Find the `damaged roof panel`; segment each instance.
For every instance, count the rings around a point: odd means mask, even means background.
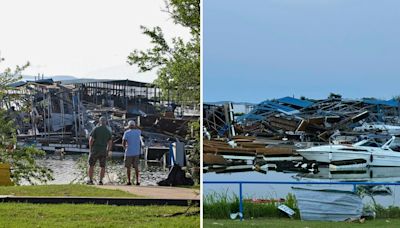
[[[277,111],[289,112],[296,111],[296,109],[283,105],[279,104],[278,103],[266,100],[259,104],[256,108],[265,107],[275,109]]]
[[[297,106],[303,108],[305,108],[313,105],[314,103],[310,101],[306,100],[301,100],[296,98],[290,97],[286,96],[288,97],[284,97],[277,100],[278,101],[281,103]]]
[[[371,99],[363,99],[363,102],[367,104],[378,105],[383,105],[391,107],[399,107],[399,102],[397,102],[397,101],[393,99],[389,100],[385,100]]]
[[[130,80],[119,80],[101,79],[79,79],[75,80],[65,80],[60,82],[63,84],[78,84],[97,83],[95,82],[101,83],[117,85],[135,86],[140,87],[149,87],[151,88],[155,86],[154,84],[150,83],[136,81]]]

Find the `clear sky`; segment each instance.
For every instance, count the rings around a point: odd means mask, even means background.
[[[127,56],[135,49],[145,49],[150,47],[149,39],[140,31],[140,25],[151,26],[160,26],[168,39],[175,36],[189,37],[189,31],[183,27],[175,25],[167,13],[160,11],[165,8],[164,0],[148,0],[142,1],[126,0],[12,0],[0,0],[0,23],[1,27],[0,38],[0,48],[1,56],[7,60],[0,64],[0,70],[17,65],[21,65],[30,60],[31,65],[23,74],[31,75],[44,74],[48,76],[57,75],[68,75],[93,78],[111,78],[128,79],[143,81],[151,81],[155,79],[155,72],[137,74],[137,68],[126,63]]]
[[[339,93],[348,98],[374,97],[388,99],[400,94],[400,1],[393,0],[244,0],[204,0],[203,19],[204,34],[203,39],[203,63],[204,101],[219,101],[224,100],[258,102],[266,99],[287,96],[319,98],[326,98],[330,92]]]

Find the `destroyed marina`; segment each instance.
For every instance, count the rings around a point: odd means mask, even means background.
[[[126,128],[128,121],[134,120],[142,131],[144,145],[142,149],[142,157],[143,162],[162,167],[169,167],[175,164],[186,168],[186,174],[192,176],[198,183],[199,177],[199,156],[195,146],[194,133],[190,123],[199,119],[199,109],[198,104],[182,104],[170,98],[169,91],[163,91],[154,84],[128,80],[110,80],[84,79],[57,81],[50,78],[38,78],[37,80],[16,82],[10,85],[9,95],[18,94],[19,100],[11,102],[0,101],[1,106],[6,108],[9,116],[15,120],[17,132],[17,144],[23,147],[32,146],[45,151],[51,158],[58,157],[62,159],[68,156],[81,156],[89,153],[89,134],[98,123],[100,116],[107,117],[107,124],[113,136],[112,158],[120,161],[124,155],[124,150],[122,144],[122,137]],[[160,182],[164,185],[178,185],[185,184],[178,181],[175,183],[172,177]],[[164,175],[148,184],[155,185],[167,176],[168,169],[164,169]],[[63,170],[58,172],[70,172],[72,170]]]
[[[355,217],[359,218],[367,214],[366,210],[371,207],[375,208],[378,203],[384,207],[400,205],[400,201],[396,197],[400,192],[396,185],[400,178],[400,143],[398,135],[400,134],[400,102],[396,99],[385,100],[372,98],[354,99],[346,99],[338,94],[331,94],[325,99],[315,99],[288,97],[266,100],[258,104],[227,102],[205,103],[203,107],[203,138],[204,206],[210,210],[225,201],[240,202],[239,210],[229,213],[239,213],[239,218],[266,216],[258,213],[256,208],[268,204],[290,217],[294,216],[295,212],[304,220],[318,220],[343,221],[350,217],[344,212],[351,207],[337,202],[357,200],[351,210],[358,207]],[[295,211],[278,208],[279,205],[288,206]],[[296,199],[297,206],[290,200],[293,195]],[[205,214],[206,218],[217,218],[211,214]],[[315,212],[314,208],[326,208]],[[392,187],[383,183],[393,183]]]
[[[372,98],[356,99],[344,99],[339,95],[331,94],[328,99],[319,100],[301,99],[290,97],[264,101],[256,105],[243,104],[248,113],[235,113],[234,104],[228,103],[222,105],[204,104],[204,136],[204,163],[209,165],[207,169],[218,166],[225,166],[245,160],[254,160],[254,167],[264,167],[265,163],[279,168],[282,162],[286,161],[294,164],[301,162],[308,165],[326,165],[346,167],[365,165],[365,167],[376,166],[400,166],[400,141],[395,136],[400,134],[400,103],[396,100],[380,100]],[[296,168],[295,166],[285,168]]]

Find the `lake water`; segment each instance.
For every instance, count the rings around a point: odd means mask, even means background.
[[[77,180],[81,178],[82,173],[79,169],[78,164],[79,158],[84,155],[66,155],[62,160],[59,156],[53,155],[47,155],[46,159],[40,159],[36,161],[40,164],[47,167],[53,170],[53,175],[55,180],[48,182],[48,184],[68,184]],[[164,179],[168,176],[168,170],[164,168],[158,163],[147,163],[141,159],[140,166],[141,184],[147,186],[157,185],[157,182]],[[113,158],[113,161],[116,161],[118,168],[124,171],[123,164],[123,158]],[[106,173],[106,176],[104,180],[105,184],[111,180],[115,180],[115,173]],[[98,162],[95,169],[99,170]],[[134,177],[134,171],[132,168],[132,177]],[[27,182],[22,184],[28,184]]]
[[[265,174],[254,171],[227,173],[218,173],[212,172],[204,173],[203,178],[204,181],[292,181],[290,182],[321,181],[325,182],[352,181],[379,182],[396,182],[400,179],[395,177],[400,175],[400,171],[396,168],[368,168],[366,173],[362,172],[354,174],[332,174],[323,169],[317,174],[284,173],[284,172],[269,171]],[[350,185],[284,185],[246,184],[243,187],[243,197],[252,199],[257,198],[272,198],[277,199],[286,197],[288,193],[293,193],[292,187],[299,187],[325,189],[347,190],[352,191],[354,186]],[[222,184],[204,184],[203,191],[204,195],[216,193],[227,193],[228,195],[239,194],[239,188],[238,184],[220,185]],[[375,195],[374,198],[376,202],[384,206],[389,206],[391,205],[400,206],[400,186],[388,186],[393,194],[389,195]],[[368,196],[363,197],[363,201],[367,204],[372,203],[372,198]]]

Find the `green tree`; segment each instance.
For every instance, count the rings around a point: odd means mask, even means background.
[[[145,50],[134,50],[128,57],[128,63],[132,65],[136,64],[139,68],[139,72],[143,72],[157,69],[158,78],[155,80],[155,84],[161,88],[164,97],[169,96],[174,100],[181,104],[199,104],[200,98],[200,0],[169,0],[164,2],[166,3],[166,8],[165,12],[169,13],[175,24],[182,25],[190,30],[191,37],[189,41],[185,42],[182,38],[178,37],[173,38],[170,45],[165,38],[162,29],[159,27],[149,28],[141,26],[143,33],[149,37],[153,46],[152,48]]]
[[[149,28],[141,26],[144,34],[149,37],[153,47],[146,50],[134,50],[128,57],[128,63],[132,65],[136,64],[139,68],[139,72],[144,72],[156,69],[158,77],[154,82],[161,90],[164,98],[170,98],[183,106],[189,104],[200,105],[200,0],[165,0],[166,6],[165,12],[169,13],[175,24],[183,26],[189,29],[191,36],[189,40],[185,42],[182,38],[178,37],[173,38],[169,44],[164,37],[163,30],[159,27]],[[195,135],[189,134],[191,138],[194,138],[194,150],[189,156],[189,160],[192,165],[194,170],[199,167],[200,159],[200,138],[199,134],[200,130],[200,122],[197,120],[189,123],[189,129],[193,129]],[[196,176],[195,171],[192,172]]]
[[[7,68],[4,72],[0,73],[0,150],[0,163],[7,163],[11,165],[13,182],[20,185],[22,181],[26,181],[32,184],[39,182],[46,182],[53,179],[51,170],[45,167],[38,165],[35,160],[37,157],[45,155],[45,151],[38,150],[32,147],[21,147],[17,146],[17,139],[15,122],[13,117],[10,112],[6,107],[6,104],[11,104],[14,102],[20,101],[21,96],[17,93],[12,93],[13,89],[9,85],[12,83],[16,82],[22,78],[21,73],[24,69],[28,67],[29,63],[22,66],[16,66],[16,69]],[[0,58],[0,64],[4,59]]]

